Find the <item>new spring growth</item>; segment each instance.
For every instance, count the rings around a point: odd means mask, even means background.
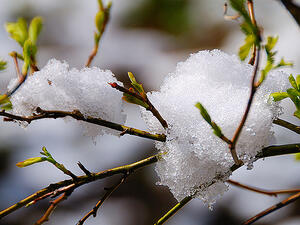
[[[24,76],[27,75],[29,65],[30,66],[35,66],[36,62],[35,57],[36,59],[37,47],[36,45],[38,37],[42,29],[42,18],[40,17],[36,17],[34,18],[33,18],[28,28],[27,21],[23,18],[19,18],[14,24],[14,22],[6,23],[5,27],[7,32],[8,32],[13,39],[20,44],[23,49],[23,55],[18,54],[20,59],[24,59],[24,63],[22,69],[22,73]]]
[[[299,119],[300,119],[300,75],[297,75],[295,80],[292,74],[289,77],[289,81],[292,87],[287,89],[286,92],[276,92],[271,94],[270,96],[275,102],[280,101],[286,98],[290,98],[294,104],[296,108],[296,110],[293,115]]]
[[[7,62],[3,60],[0,59],[0,71],[2,71],[6,69],[7,67]]]
[[[42,157],[38,157],[30,158],[21,162],[17,163],[16,165],[19,167],[24,167],[29,166],[33,164],[39,163],[45,161],[47,161],[54,165],[57,168],[67,175],[71,176],[74,179],[78,178],[70,171],[66,169],[64,165],[57,162],[48,151],[44,146],[41,153],[40,151],[40,154],[44,156]]]

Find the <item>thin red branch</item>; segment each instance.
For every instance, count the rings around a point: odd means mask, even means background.
[[[228,180],[227,183],[228,183],[235,186],[242,188],[259,193],[271,196],[273,196],[277,197],[278,194],[289,194],[293,193],[300,192],[300,189],[293,189],[279,190],[271,191],[258,188],[254,187],[239,183],[239,182],[232,180]]]
[[[125,93],[134,97],[142,101],[148,105],[149,106],[145,109],[151,112],[158,120],[164,128],[168,128],[168,124],[167,123],[160,114],[150,101],[146,95],[144,97],[135,92],[133,92],[128,89],[121,86],[116,83],[108,83],[112,86],[111,87],[116,89],[120,91],[121,92]]]
[[[252,104],[257,87],[256,88],[255,81],[258,69],[260,58],[260,49],[258,49],[257,54],[256,64],[255,65],[252,76],[251,85],[250,95],[248,101],[247,106],[241,121],[237,129],[236,130],[232,139],[232,144],[230,145],[229,146],[231,153],[235,162],[235,164],[240,164],[242,163],[238,158],[236,151],[236,144],[246,121]]]
[[[248,225],[252,224],[256,221],[265,216],[285,206],[286,206],[291,203],[299,199],[300,197],[300,192],[298,192],[298,193],[289,197],[278,203],[263,211],[251,218],[242,224],[244,225]]]

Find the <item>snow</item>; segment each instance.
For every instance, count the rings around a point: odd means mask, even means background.
[[[207,110],[212,118],[221,128],[226,137],[231,139],[242,118],[249,96],[253,67],[240,61],[236,56],[232,56],[218,50],[202,51],[192,55],[184,62],[178,63],[176,71],[167,76],[159,92],[148,93],[147,95],[152,103],[158,110],[169,125],[167,132],[167,141],[163,143],[156,142],[156,147],[162,152],[166,152],[156,166],[156,171],[160,179],[159,185],[167,185],[178,201],[189,195],[201,198],[206,204],[210,205],[228,189],[225,182],[231,174],[230,168],[234,163],[227,144],[214,135],[210,127],[200,114],[198,109],[194,106],[197,101],[201,102]],[[256,93],[250,113],[239,139],[237,146],[238,156],[247,164],[251,164],[253,158],[263,147],[268,145],[273,135],[271,130],[272,122],[281,112],[281,108],[269,98],[269,94],[276,91],[286,90],[288,86],[288,75],[279,71],[274,71],[269,74],[266,80]],[[158,121],[147,111],[141,109],[143,118],[152,132],[160,133],[165,132]]]
[[[13,106],[13,113],[22,116],[30,116],[35,112],[37,107],[47,110],[57,110],[68,111],[79,110],[86,118],[87,116],[99,118],[113,122],[124,124],[126,116],[123,112],[122,93],[110,87],[107,82],[116,82],[122,86],[122,83],[117,81],[111,71],[107,70],[101,70],[95,67],[91,68],[85,68],[81,70],[73,69],[69,69],[67,62],[61,62],[52,58],[44,68],[30,76],[11,98]],[[79,123],[86,128],[86,135],[94,137],[105,133],[116,134],[113,130],[84,122]]]

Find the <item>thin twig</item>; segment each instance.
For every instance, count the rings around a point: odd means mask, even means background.
[[[257,27],[256,19],[255,18],[253,2],[252,0],[247,0],[247,4],[249,13],[251,20],[252,24]],[[255,44],[253,44],[252,51],[252,55],[248,63],[248,64],[253,65],[254,65],[256,57],[256,52],[257,50]]]
[[[300,152],[300,142],[299,144],[295,144],[294,146],[289,145],[278,147],[280,146],[270,146],[266,148],[262,149],[261,153],[257,154],[255,158],[257,159],[255,160],[271,156],[288,154],[292,153],[296,153]],[[156,224],[162,224],[165,222],[187,203],[194,198],[192,197],[194,196],[187,196],[187,197],[177,204],[160,219]],[[242,166],[243,165],[239,165],[235,164],[230,169],[232,172],[236,170]],[[212,182],[202,185],[205,187],[211,186],[215,183],[217,179],[213,179]]]
[[[103,179],[118,174],[122,174],[133,173],[138,169],[149,165],[154,163],[158,161],[160,154],[158,154],[134,163],[114,168],[106,170],[96,173],[92,173],[90,176],[86,175],[82,176],[78,176],[75,184],[73,179],[66,180],[51,184],[47,187],[38,191],[24,199],[15,204],[0,212],[0,219],[9,214],[39,198],[46,195],[50,193],[52,194],[56,191],[62,188],[69,186],[68,188],[62,191],[66,191],[72,188],[75,189],[85,184],[87,184],[96,180]]]
[[[224,5],[224,11],[223,16],[225,20],[230,20],[228,21],[237,20],[240,16],[240,14],[233,15],[229,15],[227,14],[228,6],[227,2],[225,2]]]
[[[45,213],[35,224],[36,225],[40,225],[50,220],[49,219],[49,218],[52,213],[55,209],[59,203],[67,199],[67,198],[69,194],[69,193],[64,192],[66,193],[63,193],[60,197],[59,196],[56,200],[52,201],[49,207]]]
[[[110,6],[105,8],[103,6],[101,1],[100,7],[99,5],[100,9],[100,10],[104,12],[104,19],[102,28],[97,35],[99,35],[97,42],[96,40],[92,51],[93,52],[91,52],[85,65],[85,67],[90,67],[91,64],[95,56],[97,55],[99,47],[99,43],[104,32],[106,27],[109,20],[109,12]]]
[[[124,174],[124,176],[114,185],[111,188],[107,189],[107,191],[103,197],[102,197],[100,201],[98,201],[94,208],[90,211],[82,218],[81,218],[77,224],[78,225],[83,225],[86,220],[91,216],[96,217],[98,209],[101,207],[105,200],[109,198],[114,191],[123,183],[124,183],[125,179],[127,178],[129,174]]]
[[[258,48],[256,63],[254,68],[252,77],[250,95],[248,101],[247,106],[241,121],[237,129],[236,130],[232,139],[232,143],[229,147],[234,160],[235,164],[240,164],[242,163],[238,158],[235,147],[243,127],[246,121],[252,104],[257,87],[256,88],[255,81],[258,69],[260,58],[260,51]]]
[[[161,156],[158,154],[134,163],[95,173],[91,173],[91,175],[79,176],[77,177],[76,186],[73,179],[66,180],[51,184],[47,187],[38,191],[15,204],[5,209],[0,212],[0,219],[26,205],[31,203],[36,200],[44,196],[48,197],[56,192],[56,193],[60,193],[68,190],[71,188],[77,189],[76,188],[94,181],[97,180],[112,176],[116,174],[124,174],[129,172],[131,173],[140,168],[156,163]],[[300,152],[300,142],[295,144],[284,145],[278,146],[270,146],[266,148],[262,149],[260,153],[256,155],[256,159],[259,159],[267,157],[298,153]],[[235,171],[237,169],[241,167],[241,165],[237,166],[235,163],[231,168],[231,171]]]
[[[115,83],[109,83],[112,87],[120,91],[121,92],[128,94],[140,100],[148,105],[149,106],[145,109],[151,112],[158,120],[164,128],[168,128],[168,124],[167,123],[160,114],[150,101],[146,95],[144,97],[136,93],[131,91],[128,89],[121,86],[114,82]]]
[[[162,217],[154,224],[156,225],[160,225],[164,224],[167,220],[175,214],[184,206],[193,199],[191,196],[188,196],[183,199],[183,200],[178,203]]]
[[[37,110],[38,114],[35,114],[31,116],[20,116],[11,114],[4,111],[0,111],[0,116],[2,116],[10,119],[8,120],[4,118],[7,121],[23,121],[29,123],[33,121],[38,120],[49,118],[57,119],[58,118],[63,118],[69,116],[77,120],[82,121],[106,127],[123,132],[124,131],[126,130],[126,134],[128,134],[146,138],[159,141],[165,141],[166,137],[164,134],[153,134],[146,131],[141,130],[129,127],[101,119],[102,118],[94,118],[89,116],[87,117],[83,116],[78,110],[75,110],[71,112],[63,111],[57,111],[43,110],[39,108],[37,108]]]
[[[247,225],[252,224],[256,221],[265,216],[287,205],[299,199],[300,197],[300,192],[298,192],[298,193],[287,198],[280,202],[265,210],[256,215],[245,222],[244,221],[243,225]]]
[[[278,194],[289,194],[293,193],[300,192],[300,189],[292,189],[280,190],[270,191],[254,187],[239,183],[239,182],[230,179],[226,182],[228,183],[235,186],[242,188],[259,193],[271,196],[273,196],[277,197]]]
[[[273,123],[280,126],[284,127],[290,130],[296,132],[294,133],[300,134],[300,126],[295,125],[284,120],[278,118],[274,120]]]

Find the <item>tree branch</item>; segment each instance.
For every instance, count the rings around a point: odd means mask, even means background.
[[[188,196],[183,199],[183,200],[178,203],[162,217],[154,224],[156,225],[160,225],[164,224],[167,220],[175,214],[184,206],[194,198],[190,196]]]
[[[109,198],[112,193],[125,181],[129,174],[125,174],[116,184],[111,187],[112,188],[107,189],[107,191],[103,197],[102,197],[100,201],[98,201],[95,207],[82,218],[81,218],[77,224],[78,225],[83,225],[86,220],[91,216],[96,217],[98,209],[99,209],[107,198]]]
[[[269,195],[269,196],[273,196],[277,197],[278,194],[289,194],[297,192],[300,192],[300,189],[290,189],[282,190],[270,191],[254,187],[239,183],[239,182],[230,179],[226,182],[228,183],[235,186],[249,190],[255,192],[262,194]]]
[[[165,141],[167,137],[163,134],[154,134],[141,130],[129,127],[101,119],[102,118],[94,118],[89,116],[87,117],[83,116],[78,110],[75,110],[71,112],[63,111],[51,111],[43,110],[38,107],[36,112],[39,114],[33,114],[35,115],[24,117],[26,116],[20,116],[11,114],[4,111],[0,111],[0,116],[7,117],[3,119],[6,121],[24,121],[28,123],[30,123],[35,120],[39,120],[49,118],[57,119],[58,118],[63,118],[69,116],[77,120],[82,121],[83,121],[101,126],[107,127],[112,129],[117,130],[122,132],[122,134],[128,134],[146,138],[158,141]],[[8,118],[10,119],[5,119]]]
[[[294,133],[300,134],[300,126],[295,125],[284,120],[278,118],[274,120],[273,123],[280,126],[284,127],[290,130],[296,132]]]
[[[256,221],[265,216],[287,205],[299,199],[300,197],[300,192],[298,192],[298,193],[287,198],[280,202],[265,210],[256,215],[245,222],[244,221],[243,225],[247,225],[252,224]]]
[[[125,93],[134,97],[140,100],[148,105],[149,106],[145,109],[151,112],[158,120],[165,129],[168,128],[168,124],[167,123],[160,114],[150,101],[146,94],[144,97],[134,92],[132,92],[128,89],[121,86],[116,83],[109,83],[112,87],[120,91],[121,92]]]
[[[71,189],[75,189],[85,184],[87,184],[96,180],[103,179],[107,177],[110,177],[116,174],[126,174],[135,172],[138,169],[154,163],[158,161],[160,154],[158,154],[142,160],[134,163],[106,170],[96,173],[91,173],[91,175],[78,176],[76,182],[72,179],[62,181],[52,184],[45,188],[40,190],[6,209],[0,212],[0,219],[9,214],[26,205],[31,203],[33,201],[46,195],[46,197],[51,195],[56,193],[54,192],[62,188],[69,186],[63,190],[64,192]]]
[[[298,25],[300,26],[300,7],[295,4],[292,0],[281,0],[282,3],[289,12],[294,18]]]

